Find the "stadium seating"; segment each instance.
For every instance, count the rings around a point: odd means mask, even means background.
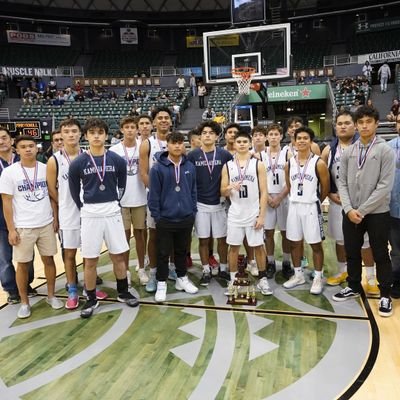
[[[364,33],[360,33],[353,35],[349,43],[348,48],[348,52],[353,55],[367,54],[369,53],[386,51],[387,50],[394,50],[398,49],[399,45],[399,40],[400,30],[391,30],[387,31]]]

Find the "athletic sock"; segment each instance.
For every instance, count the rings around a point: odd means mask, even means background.
[[[220,271],[224,271],[226,272],[228,268],[227,269],[228,265],[226,264],[224,264],[220,263]]]
[[[365,268],[367,280],[374,279],[375,279],[375,266],[365,266]]]
[[[273,255],[272,256],[268,255],[267,257],[268,261],[268,263],[274,263],[275,261],[275,259]]]
[[[302,267],[294,267],[295,275],[301,275],[303,274],[303,270]]]
[[[338,262],[337,265],[338,265],[338,269],[339,273],[343,273],[347,271],[347,263],[345,262]]]
[[[283,253],[283,261],[286,262],[290,262],[291,257],[290,253]]]
[[[91,290],[87,290],[86,288],[86,293],[88,300],[90,300],[95,301],[96,299],[96,289]]]
[[[323,271],[319,271],[315,270],[314,273],[315,273],[315,277],[322,278],[322,275]]]
[[[202,266],[203,270],[203,273],[210,274],[211,270],[209,265],[207,264]]]
[[[237,272],[236,271],[234,272],[230,272],[231,283],[232,282],[234,282],[236,278],[236,276],[235,276]]]
[[[128,283],[127,278],[123,278],[125,279],[116,279],[117,283],[117,292],[119,293],[123,293],[128,291]]]

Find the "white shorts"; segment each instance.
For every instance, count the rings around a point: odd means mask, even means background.
[[[227,237],[226,241],[228,245],[238,246],[242,245],[245,237],[247,238],[247,242],[250,247],[255,247],[260,246],[264,244],[264,233],[262,228],[256,230],[253,226],[241,227],[233,226],[229,223],[227,231]]]
[[[146,222],[147,228],[156,229],[156,224],[154,219],[151,215],[149,208],[147,208]]]
[[[328,214],[328,235],[337,242],[344,243],[344,238],[342,224],[343,220],[342,207],[336,203],[330,202]],[[364,243],[362,247],[364,249],[370,247],[368,234],[367,231],[364,235]]]
[[[289,202],[289,207],[286,233],[287,239],[293,241],[299,241],[303,239],[309,244],[319,243],[324,239],[322,211],[319,203],[312,203],[312,204],[293,202]]]
[[[82,257],[87,258],[95,258],[100,255],[103,242],[103,239],[108,249],[111,254],[120,254],[129,250],[129,246],[126,239],[124,227],[121,214],[113,216],[108,216],[100,218],[82,217],[81,222],[81,233],[82,247],[81,249]]]
[[[194,227],[195,227],[195,232],[197,237],[201,239],[210,238],[222,238],[227,236],[227,217],[225,209],[221,209],[216,211],[210,212],[198,211],[196,215]]]
[[[77,249],[81,247],[81,233],[80,229],[62,230],[60,228],[59,232],[59,236],[62,250],[63,249]]]
[[[286,197],[281,201],[280,205],[276,208],[274,208],[267,206],[266,214],[264,224],[264,230],[274,230],[276,225],[280,231],[286,231],[287,218],[288,212],[288,198]],[[277,194],[270,194],[271,197],[277,196]]]

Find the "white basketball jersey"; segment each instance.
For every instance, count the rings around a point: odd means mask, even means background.
[[[69,173],[69,160],[59,151],[54,154],[57,165],[58,175],[57,173],[58,195],[58,209],[59,225],[61,230],[71,230],[80,229],[80,212],[72,198],[69,187],[68,179]]]
[[[129,159],[128,161],[125,153],[123,144],[121,142],[109,148],[110,150],[116,153],[124,159],[127,163],[127,179],[125,192],[120,201],[121,207],[138,207],[147,204],[147,196],[145,187],[140,177],[139,170],[139,144],[137,141],[135,147],[125,148]]]
[[[156,161],[155,156],[156,153],[163,151],[165,151],[167,147],[167,142],[163,140],[158,140],[155,136],[151,136],[148,138],[150,147],[149,160],[149,171],[153,165]]]
[[[332,154],[332,151],[329,152],[328,159],[328,166],[330,166],[329,171],[331,175],[332,179],[336,186],[337,187],[338,187],[339,181],[339,177],[340,163],[341,155],[343,151],[340,147],[340,144],[338,144],[336,150],[335,154]],[[333,161],[332,159],[333,156]]]
[[[265,166],[267,175],[267,181],[268,193],[274,194],[281,193],[283,189],[286,185],[285,178],[285,167],[287,160],[287,148],[285,145],[285,148],[280,150],[279,154],[275,155],[274,157],[270,157],[270,149],[268,148],[260,153],[261,160],[262,160]]]
[[[241,227],[250,226],[254,226],[255,221],[259,214],[260,200],[259,184],[257,170],[258,160],[251,157],[246,170],[245,167],[241,168],[241,173],[239,173],[235,159],[228,162],[227,167],[230,184],[240,182],[243,176],[243,179],[240,191],[232,190],[230,196],[231,206],[230,204],[228,215],[228,224]]]
[[[312,153],[309,161],[302,166],[299,166],[296,161],[297,156],[289,159],[289,176],[291,188],[290,189],[289,198],[291,202],[307,203],[310,204],[319,201],[318,195],[319,189],[319,181],[316,172],[316,164],[320,157]]]

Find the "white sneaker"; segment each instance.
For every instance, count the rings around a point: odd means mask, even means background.
[[[295,274],[297,273],[295,273],[289,280],[283,283],[283,287],[287,289],[290,289],[295,287],[299,285],[301,285],[305,283],[304,273]]]
[[[131,288],[131,274],[130,270],[127,270],[127,276],[128,288]]]
[[[157,284],[157,290],[155,296],[155,301],[159,303],[162,302],[166,301],[167,286],[166,282],[160,281],[158,281]]]
[[[257,276],[259,275],[259,271],[256,263],[255,260],[252,260],[247,266],[248,273],[249,271],[252,276]]]
[[[264,277],[260,279],[257,285],[257,288],[260,290],[263,295],[272,295],[273,293],[273,292],[269,285],[268,280],[266,277]]]
[[[49,304],[54,310],[58,310],[59,309],[64,308],[64,303],[56,297],[48,297],[46,300],[47,304]]]
[[[149,278],[144,268],[140,268],[138,272],[139,280],[141,285],[144,286],[149,282]]]
[[[184,290],[185,292],[190,294],[194,294],[198,292],[198,288],[188,279],[187,275],[184,276],[180,278],[179,277],[177,278],[175,286],[176,290],[180,291]]]
[[[322,278],[316,275],[313,280],[312,285],[310,289],[310,293],[316,295],[321,294],[323,289],[323,282]]]
[[[19,309],[17,315],[18,318],[22,319],[27,318],[31,316],[31,310],[29,304],[22,304]]]

